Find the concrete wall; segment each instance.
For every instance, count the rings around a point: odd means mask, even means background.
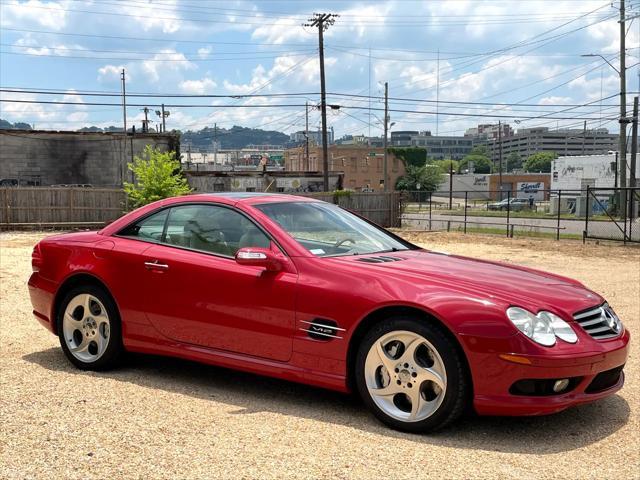
[[[615,164],[617,155],[613,154],[582,156],[574,156],[560,157],[553,161],[552,170],[551,189],[573,190],[585,190],[586,186],[600,188],[613,188],[616,180]],[[627,155],[627,181],[630,173],[629,167],[631,160],[631,154]],[[640,162],[636,163],[636,178],[640,178]]]
[[[131,136],[126,141],[126,150],[122,151],[125,144],[122,134],[107,133],[54,132],[36,131],[0,130],[0,179],[16,179],[37,182],[42,186],[61,184],[89,184],[95,186],[117,186],[122,184],[122,171],[126,172],[128,181],[130,175],[122,161],[131,162]],[[178,137],[171,134],[136,134],[133,138],[133,155],[139,155],[147,144],[164,150],[178,148]]]
[[[453,179],[451,180],[453,193],[455,197],[464,197],[464,192],[468,192],[468,199],[489,199],[489,174],[462,174],[460,175],[453,175]],[[437,192],[449,192],[449,187],[450,183],[449,174],[443,176],[444,180],[440,185]]]
[[[215,192],[228,191],[241,192],[252,191],[261,192],[268,191],[272,192],[299,193],[319,192],[323,191],[323,176],[302,172],[268,172],[264,175],[260,172],[204,172],[186,171],[185,175],[191,187],[197,192]],[[333,172],[329,174],[329,190],[336,190],[340,187],[342,180],[342,174]]]
[[[383,191],[383,165],[384,149],[375,147],[347,145],[331,145],[328,149],[329,172],[340,172],[344,173],[343,187],[350,190],[359,191],[366,189],[378,192]],[[284,154],[284,165],[286,171],[323,172],[322,149],[318,147],[310,147],[309,152],[309,165],[306,165],[306,157],[304,148],[300,147],[286,150]],[[388,152],[388,173],[390,189],[394,188],[398,178],[406,174],[404,162]]]
[[[467,199],[498,199],[499,195],[499,174],[462,174],[460,175],[453,175],[452,186],[453,196],[459,198],[464,198],[464,192],[468,192]],[[548,194],[535,194],[533,188],[536,184],[538,189],[545,190],[549,189],[550,181],[550,174],[503,174],[502,178],[503,188],[503,195],[506,199],[506,192],[511,190],[511,197],[528,198],[533,191],[535,199],[548,198]],[[449,175],[447,174],[438,189],[438,193],[449,193]]]

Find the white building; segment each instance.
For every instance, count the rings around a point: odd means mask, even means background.
[[[601,155],[579,156],[568,156],[560,157],[553,161],[552,167],[551,184],[551,190],[575,191],[584,190],[588,187],[591,188],[613,188],[616,184],[616,153]],[[636,164],[636,178],[640,177],[640,164]],[[627,155],[627,165],[630,165],[631,155]]]

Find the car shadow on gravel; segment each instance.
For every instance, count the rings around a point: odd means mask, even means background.
[[[266,411],[341,425],[392,438],[400,438],[423,444],[522,454],[550,454],[571,451],[599,441],[614,433],[628,422],[630,405],[618,394],[591,404],[575,407],[553,415],[538,417],[483,417],[468,415],[443,431],[428,435],[407,434],[391,430],[378,422],[355,396],[289,382],[173,358],[131,354],[126,364],[118,370],[97,373],[80,371],[71,366],[58,347],[23,355],[24,360],[50,370],[76,375],[104,377],[148,388],[186,395],[199,399],[208,399],[239,407],[231,414],[246,415]]]

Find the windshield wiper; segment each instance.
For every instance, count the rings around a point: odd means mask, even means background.
[[[403,251],[407,250],[409,249],[400,249],[396,247],[392,247],[392,248],[385,250],[378,251],[374,252],[370,252],[370,254],[374,254],[387,253]]]

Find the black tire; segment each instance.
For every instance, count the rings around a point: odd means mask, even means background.
[[[116,305],[114,301],[107,291],[100,287],[95,285],[87,285],[85,286],[78,286],[67,292],[59,306],[56,316],[58,336],[62,350],[69,361],[76,367],[82,370],[103,371],[112,369],[118,366],[121,362],[125,352],[122,342],[122,332],[120,316]],[[107,346],[102,355],[94,361],[83,361],[75,357],[71,352],[64,336],[63,325],[63,319],[64,313],[69,303],[77,296],[83,294],[88,294],[98,299],[106,309],[109,320],[109,327],[110,331]]]
[[[376,324],[364,337],[356,354],[355,367],[355,375],[356,385],[360,395],[366,405],[380,421],[397,430],[414,433],[424,433],[440,429],[453,422],[461,416],[470,402],[471,385],[466,365],[452,339],[445,333],[440,325],[430,321],[409,316],[394,316]],[[392,331],[410,331],[420,335],[433,345],[440,356],[445,368],[447,379],[447,384],[443,399],[439,406],[431,416],[419,421],[411,422],[399,420],[388,415],[375,403],[368,389],[365,378],[365,362],[368,354],[375,341]]]

